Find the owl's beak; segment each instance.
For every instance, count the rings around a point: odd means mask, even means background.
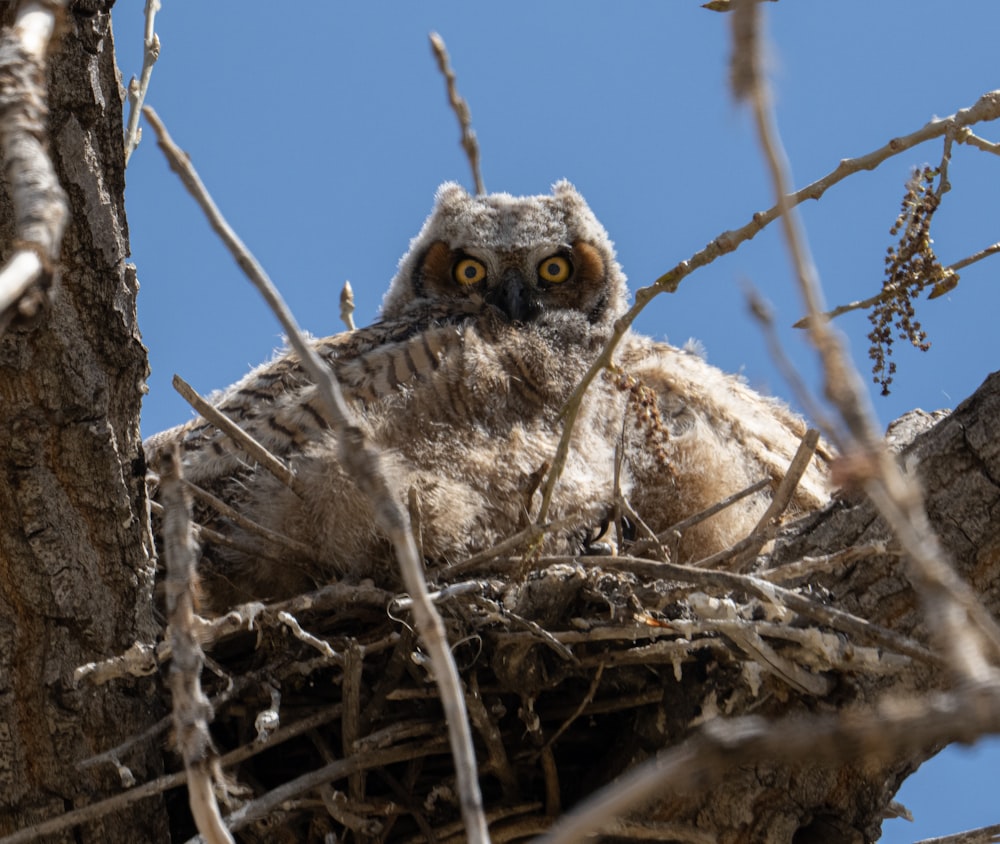
[[[541,311],[541,307],[534,292],[526,282],[522,274],[515,270],[507,270],[503,275],[499,285],[488,292],[486,296],[487,301],[502,311],[513,322],[527,322],[533,320]]]

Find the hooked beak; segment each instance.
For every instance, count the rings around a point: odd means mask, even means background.
[[[507,270],[502,276],[500,284],[487,293],[486,301],[501,310],[513,322],[529,322],[539,315],[541,308],[534,291],[527,285],[521,273],[515,270]]]

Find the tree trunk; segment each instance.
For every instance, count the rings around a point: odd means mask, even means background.
[[[720,842],[774,844],[828,844],[877,841],[887,805],[903,780],[941,747],[930,745],[887,763],[832,765],[761,764],[732,770],[718,788],[664,799],[651,813],[653,817],[705,831]],[[928,515],[955,567],[994,616],[1000,615],[1000,522],[992,516],[1000,507],[1000,372],[990,375],[976,393],[933,427],[930,415],[912,412],[896,430],[904,443],[918,434],[899,456],[912,469],[924,491]],[[721,669],[714,677],[692,674],[666,695],[661,709],[641,720],[638,731],[648,743],[653,724],[672,746],[690,732],[688,722],[702,713],[721,709],[733,716],[750,713],[776,718],[800,712],[842,711],[869,705],[886,696],[904,699],[950,684],[948,676],[916,660],[904,672],[881,677],[864,671],[840,673],[833,691],[822,699],[775,694],[762,702],[741,692],[747,678]],[[916,597],[906,577],[905,561],[893,554],[861,558],[832,573],[810,575],[798,582],[823,602],[925,643],[929,637]],[[884,540],[892,547],[891,535],[867,498],[843,493],[830,507],[796,524],[779,539],[771,564],[778,566]]]
[[[74,688],[73,669],[155,639],[151,594],[153,576],[138,419],[147,364],[135,319],[135,272],[125,264],[128,248],[123,199],[122,101],[107,13],[86,14],[79,9],[68,14],[67,27],[49,63],[52,156],[73,211],[62,249],[62,278],[50,307],[30,324],[13,324],[0,338],[0,802],[0,835],[122,791],[120,772],[109,762],[83,767],[78,764],[141,733],[163,714],[162,687],[142,679]],[[555,779],[547,800],[567,806],[630,765],[679,742],[714,714],[777,717],[797,712],[834,711],[869,704],[888,693],[914,694],[944,685],[948,678],[917,661],[895,674],[846,670],[817,671],[832,682],[826,694],[801,694],[767,671],[762,678],[744,670],[751,661],[718,636],[677,663],[638,664],[636,641],[586,642],[578,647],[579,664],[555,658],[544,641],[523,638],[491,619],[473,633],[484,649],[470,660],[466,680],[485,689],[475,725],[493,766],[482,774],[496,805],[533,800]],[[814,844],[877,840],[883,812],[900,781],[937,748],[927,747],[887,763],[824,765],[763,764],[734,769],[718,788],[665,796],[639,813],[624,839]],[[961,575],[975,586],[990,612],[1000,613],[1000,492],[1000,375],[994,375],[954,413],[917,438],[904,457],[917,459],[930,516]],[[899,557],[873,555],[806,579],[811,597],[923,642],[928,637]],[[889,538],[867,501],[847,495],[780,536],[772,559],[775,566]],[[534,618],[562,626],[613,608],[619,598],[658,594],[649,578],[589,578],[564,565],[566,599],[559,601],[557,576],[546,580]],[[353,706],[370,694],[365,718],[402,721],[386,703],[392,690],[379,679],[410,684],[420,719],[439,718],[432,704],[423,705],[424,678],[408,673],[410,639],[365,664],[375,688],[358,689],[364,675],[356,671]],[[162,800],[152,797],[58,839],[123,842],[169,840]],[[154,778],[162,768],[159,737],[130,745],[119,757],[140,783]],[[497,607],[516,584],[510,568],[496,570]],[[375,624],[393,625],[380,604],[360,615],[366,635]],[[0,207],[0,241],[8,250],[13,238],[6,195]],[[534,752],[564,724],[541,772]],[[543,829],[553,818],[534,806],[524,828]],[[525,588],[517,610],[532,619],[530,589]],[[449,762],[426,769],[450,784]],[[288,778],[310,768],[290,756]],[[269,637],[280,652],[291,653],[288,637]],[[630,710],[612,708],[627,695],[639,702]],[[337,683],[323,681],[322,692],[332,701]]]
[[[111,762],[83,768],[79,764],[139,733],[162,715],[152,684],[144,682],[74,688],[73,671],[77,666],[124,652],[135,640],[152,641],[155,632],[150,601],[152,572],[138,414],[148,366],[136,323],[135,269],[125,263],[129,251],[123,194],[122,91],[115,63],[109,15],[77,8],[66,15],[65,30],[49,55],[50,149],[60,182],[70,197],[71,219],[62,247],[61,276],[49,306],[29,324],[13,324],[0,339],[0,799],[0,833],[7,833],[119,791],[123,783]],[[167,840],[161,801],[152,799],[57,839],[123,842]],[[156,775],[161,765],[157,748],[144,742],[120,758],[140,782]],[[9,252],[12,239],[9,197],[4,193],[0,241]]]

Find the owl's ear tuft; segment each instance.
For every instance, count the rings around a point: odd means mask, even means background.
[[[449,206],[461,202],[465,202],[469,199],[469,195],[465,189],[459,184],[455,182],[444,182],[438,189],[436,193],[435,200],[437,206]]]
[[[582,196],[572,183],[566,179],[562,179],[552,185],[552,195],[562,199],[574,199],[582,201]]]

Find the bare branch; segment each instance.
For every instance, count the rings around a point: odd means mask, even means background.
[[[433,32],[428,36],[440,71],[445,76],[449,103],[459,121],[462,134],[461,143],[469,162],[474,181],[476,194],[481,195],[486,193],[480,169],[480,153],[476,134],[471,125],[471,114],[467,102],[457,91],[455,74],[450,64],[450,60],[445,43],[438,33]]]
[[[132,78],[128,86],[129,116],[125,132],[125,162],[127,167],[132,153],[141,141],[141,129],[138,124],[145,98],[147,94],[153,66],[159,58],[160,50],[160,41],[154,30],[155,15],[161,8],[160,0],[146,0],[144,11],[145,17],[143,63],[139,80]]]
[[[1000,841],[1000,824],[987,827],[965,831],[944,836],[920,840],[914,844],[995,844]]]
[[[964,127],[955,133],[954,138],[956,142],[969,145],[986,152],[996,154],[1000,154],[1000,144],[988,141],[975,135],[970,129]]]
[[[166,569],[165,596],[170,644],[173,656],[169,676],[172,699],[174,741],[183,759],[188,778],[189,802],[197,827],[209,844],[234,844],[223,823],[213,791],[215,767],[208,723],[213,717],[212,705],[201,689],[200,675],[204,660],[196,629],[195,602],[196,574],[196,551],[191,523],[191,503],[183,485],[179,447],[175,444],[172,449],[159,453],[159,468],[161,480],[160,495],[164,510],[162,531]]]
[[[957,271],[971,265],[1000,252],[1000,242],[997,242],[963,259],[957,261],[943,268],[945,278],[950,278],[953,282],[947,289],[953,289],[958,282]],[[834,308],[825,312],[824,316],[829,319],[835,318],[851,311],[868,309],[884,300],[888,294],[884,289],[879,293],[866,299],[852,302]],[[939,282],[928,296],[929,300],[941,295],[948,290],[942,289],[945,282]],[[804,317],[795,323],[793,327],[804,328],[808,326],[809,317]]]
[[[185,480],[185,487],[197,498],[244,530],[260,537],[280,550],[305,559],[313,559],[315,551],[304,543],[286,536],[257,523],[211,493],[197,485]]]
[[[177,392],[199,413],[208,421],[229,437],[232,442],[284,485],[301,495],[302,489],[293,471],[279,458],[275,456],[264,446],[202,397],[185,381],[179,375],[174,374],[172,384]]]
[[[960,681],[979,683],[996,680],[997,673],[989,661],[1000,656],[1000,629],[972,591],[945,561],[946,555],[927,518],[919,488],[905,478],[894,458],[888,453],[876,429],[864,387],[839,338],[823,317],[822,298],[818,275],[810,257],[802,226],[787,190],[789,167],[774,118],[767,86],[758,72],[748,96],[780,210],[782,227],[800,289],[808,312],[810,337],[822,360],[826,396],[839,412],[847,432],[840,449],[843,453],[868,456],[868,477],[858,479],[908,554],[908,575],[925,608],[929,627],[940,649],[948,655],[947,663]],[[753,33],[758,35],[760,7],[756,2],[741,0],[746,14],[754,16]],[[1000,104],[1000,91],[980,98],[973,111],[990,98]],[[759,42],[752,48],[759,61]]]
[[[634,305],[615,322],[612,335],[568,399],[562,410],[564,429],[543,488],[543,500],[537,519],[540,524],[545,520],[555,486],[565,465],[572,433],[585,393],[599,373],[610,366],[617,346],[641,311],[660,293],[675,292],[682,280],[696,270],[735,250],[744,242],[752,238],[780,216],[782,206],[791,208],[808,199],[819,199],[830,187],[857,172],[874,169],[889,158],[924,142],[979,122],[1000,118],[1000,90],[985,93],[969,108],[960,110],[950,117],[932,120],[911,134],[891,139],[887,144],[865,155],[851,159],[843,159],[837,167],[827,175],[794,193],[782,196],[782,201],[763,212],[756,212],[750,221],[738,229],[723,232],[704,248],[662,275],[653,284],[636,290]]]
[[[463,818],[470,841],[476,844],[489,841],[483,810],[471,733],[456,665],[447,641],[443,623],[431,601],[405,511],[389,488],[379,454],[364,438],[362,431],[353,422],[351,413],[333,375],[301,333],[294,318],[266,273],[221,215],[187,157],[173,142],[155,112],[147,107],[144,112],[157,134],[159,143],[172,167],[201,206],[213,227],[230,250],[239,265],[271,307],[323,399],[322,412],[337,435],[342,465],[373,504],[375,522],[393,544],[406,588],[414,599],[413,613],[417,628],[431,659],[446,718],[455,765]]]
[[[578,561],[587,566],[598,566],[609,569],[623,568],[643,577],[678,581],[697,585],[702,588],[715,588],[728,591],[737,590],[745,592],[773,605],[783,607],[812,620],[857,637],[861,641],[888,648],[896,652],[935,666],[943,665],[942,659],[923,646],[906,637],[831,606],[827,606],[798,593],[753,576],[676,564],[620,556],[609,558],[583,558]],[[540,562],[563,562],[567,558],[543,558]]]
[[[819,442],[819,432],[815,429],[808,429],[804,435],[789,466],[764,514],[760,518],[752,533],[763,535],[763,541],[742,551],[734,560],[733,567],[739,570],[749,560],[755,558],[767,541],[776,534],[780,524],[779,520],[791,502],[799,482],[814,456]]]
[[[42,303],[40,290],[50,285],[58,258],[68,213],[67,198],[58,181],[46,147],[48,106],[45,85],[46,52],[59,14],[66,2],[28,0],[19,4],[13,26],[0,34],[0,143],[2,147],[4,175],[14,207],[15,227],[14,252],[0,272],[0,332],[16,314],[32,315]],[[36,293],[29,292],[34,285]]]

